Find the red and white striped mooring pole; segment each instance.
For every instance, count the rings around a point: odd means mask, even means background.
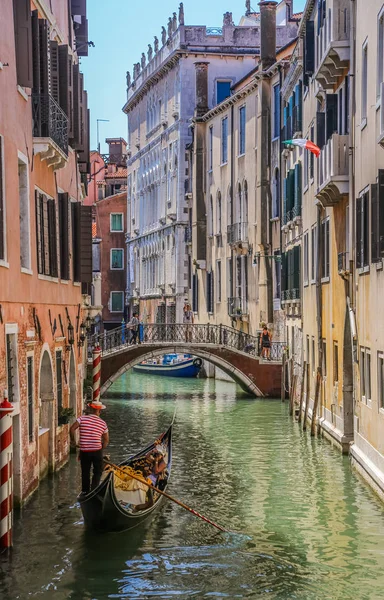
[[[10,548],[12,544],[13,481],[12,478],[13,474],[12,459],[12,427],[13,423],[11,414],[14,409],[13,405],[8,401],[8,392],[4,391],[4,401],[0,405],[0,548]]]
[[[93,401],[100,401],[100,396],[101,362],[101,349],[99,345],[94,347],[93,356]]]

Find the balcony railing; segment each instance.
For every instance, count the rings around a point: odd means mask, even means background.
[[[342,253],[338,253],[338,272],[339,274],[344,273],[349,270],[349,252],[340,252]]]
[[[223,27],[207,27],[206,30],[206,34],[212,36],[222,36],[223,31],[222,28]]]
[[[53,97],[47,94],[32,94],[33,120],[33,136],[36,138],[51,138],[53,141],[66,156],[68,156],[68,117],[53,98]]]
[[[323,148],[319,158],[318,184],[318,191],[316,196],[320,198],[324,206],[332,206],[339,201],[342,197],[347,195],[349,190],[349,142],[348,135],[341,135],[334,133]]]
[[[300,300],[300,288],[292,288],[294,289],[284,290],[281,293],[281,299],[283,302],[296,300]]]
[[[239,222],[241,223],[236,223],[227,226],[227,242],[230,244],[234,244],[242,242],[248,242],[248,222]]]
[[[228,315],[231,317],[239,317],[244,316],[248,314],[248,303],[246,299],[241,297],[236,297],[232,298],[228,298]]]
[[[349,40],[350,22],[350,15],[349,2],[345,0],[327,0],[327,8],[324,20],[317,37],[318,53],[318,67],[315,76],[324,89],[333,90],[334,86],[338,79],[348,67],[350,55],[350,44]]]

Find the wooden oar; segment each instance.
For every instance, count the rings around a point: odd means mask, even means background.
[[[104,458],[104,462],[109,465],[114,469],[118,470],[132,478],[143,483],[156,492],[177,504],[192,514],[206,522],[219,530],[223,532],[232,533],[220,525],[215,523],[206,517],[202,515],[182,502],[171,496],[165,492],[159,489],[153,485],[148,483],[145,479],[127,472],[113,463],[109,461]]]

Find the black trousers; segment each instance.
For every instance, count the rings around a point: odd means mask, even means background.
[[[82,474],[82,493],[88,493],[92,489],[96,488],[100,482],[101,477],[103,469],[103,453],[102,449],[97,451],[89,452],[80,451],[80,459]],[[90,482],[91,469],[93,465],[92,485]]]

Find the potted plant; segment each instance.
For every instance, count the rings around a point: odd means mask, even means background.
[[[59,408],[58,417],[58,422],[59,426],[63,425],[68,424],[71,418],[75,416],[74,410],[71,408],[61,407]]]

